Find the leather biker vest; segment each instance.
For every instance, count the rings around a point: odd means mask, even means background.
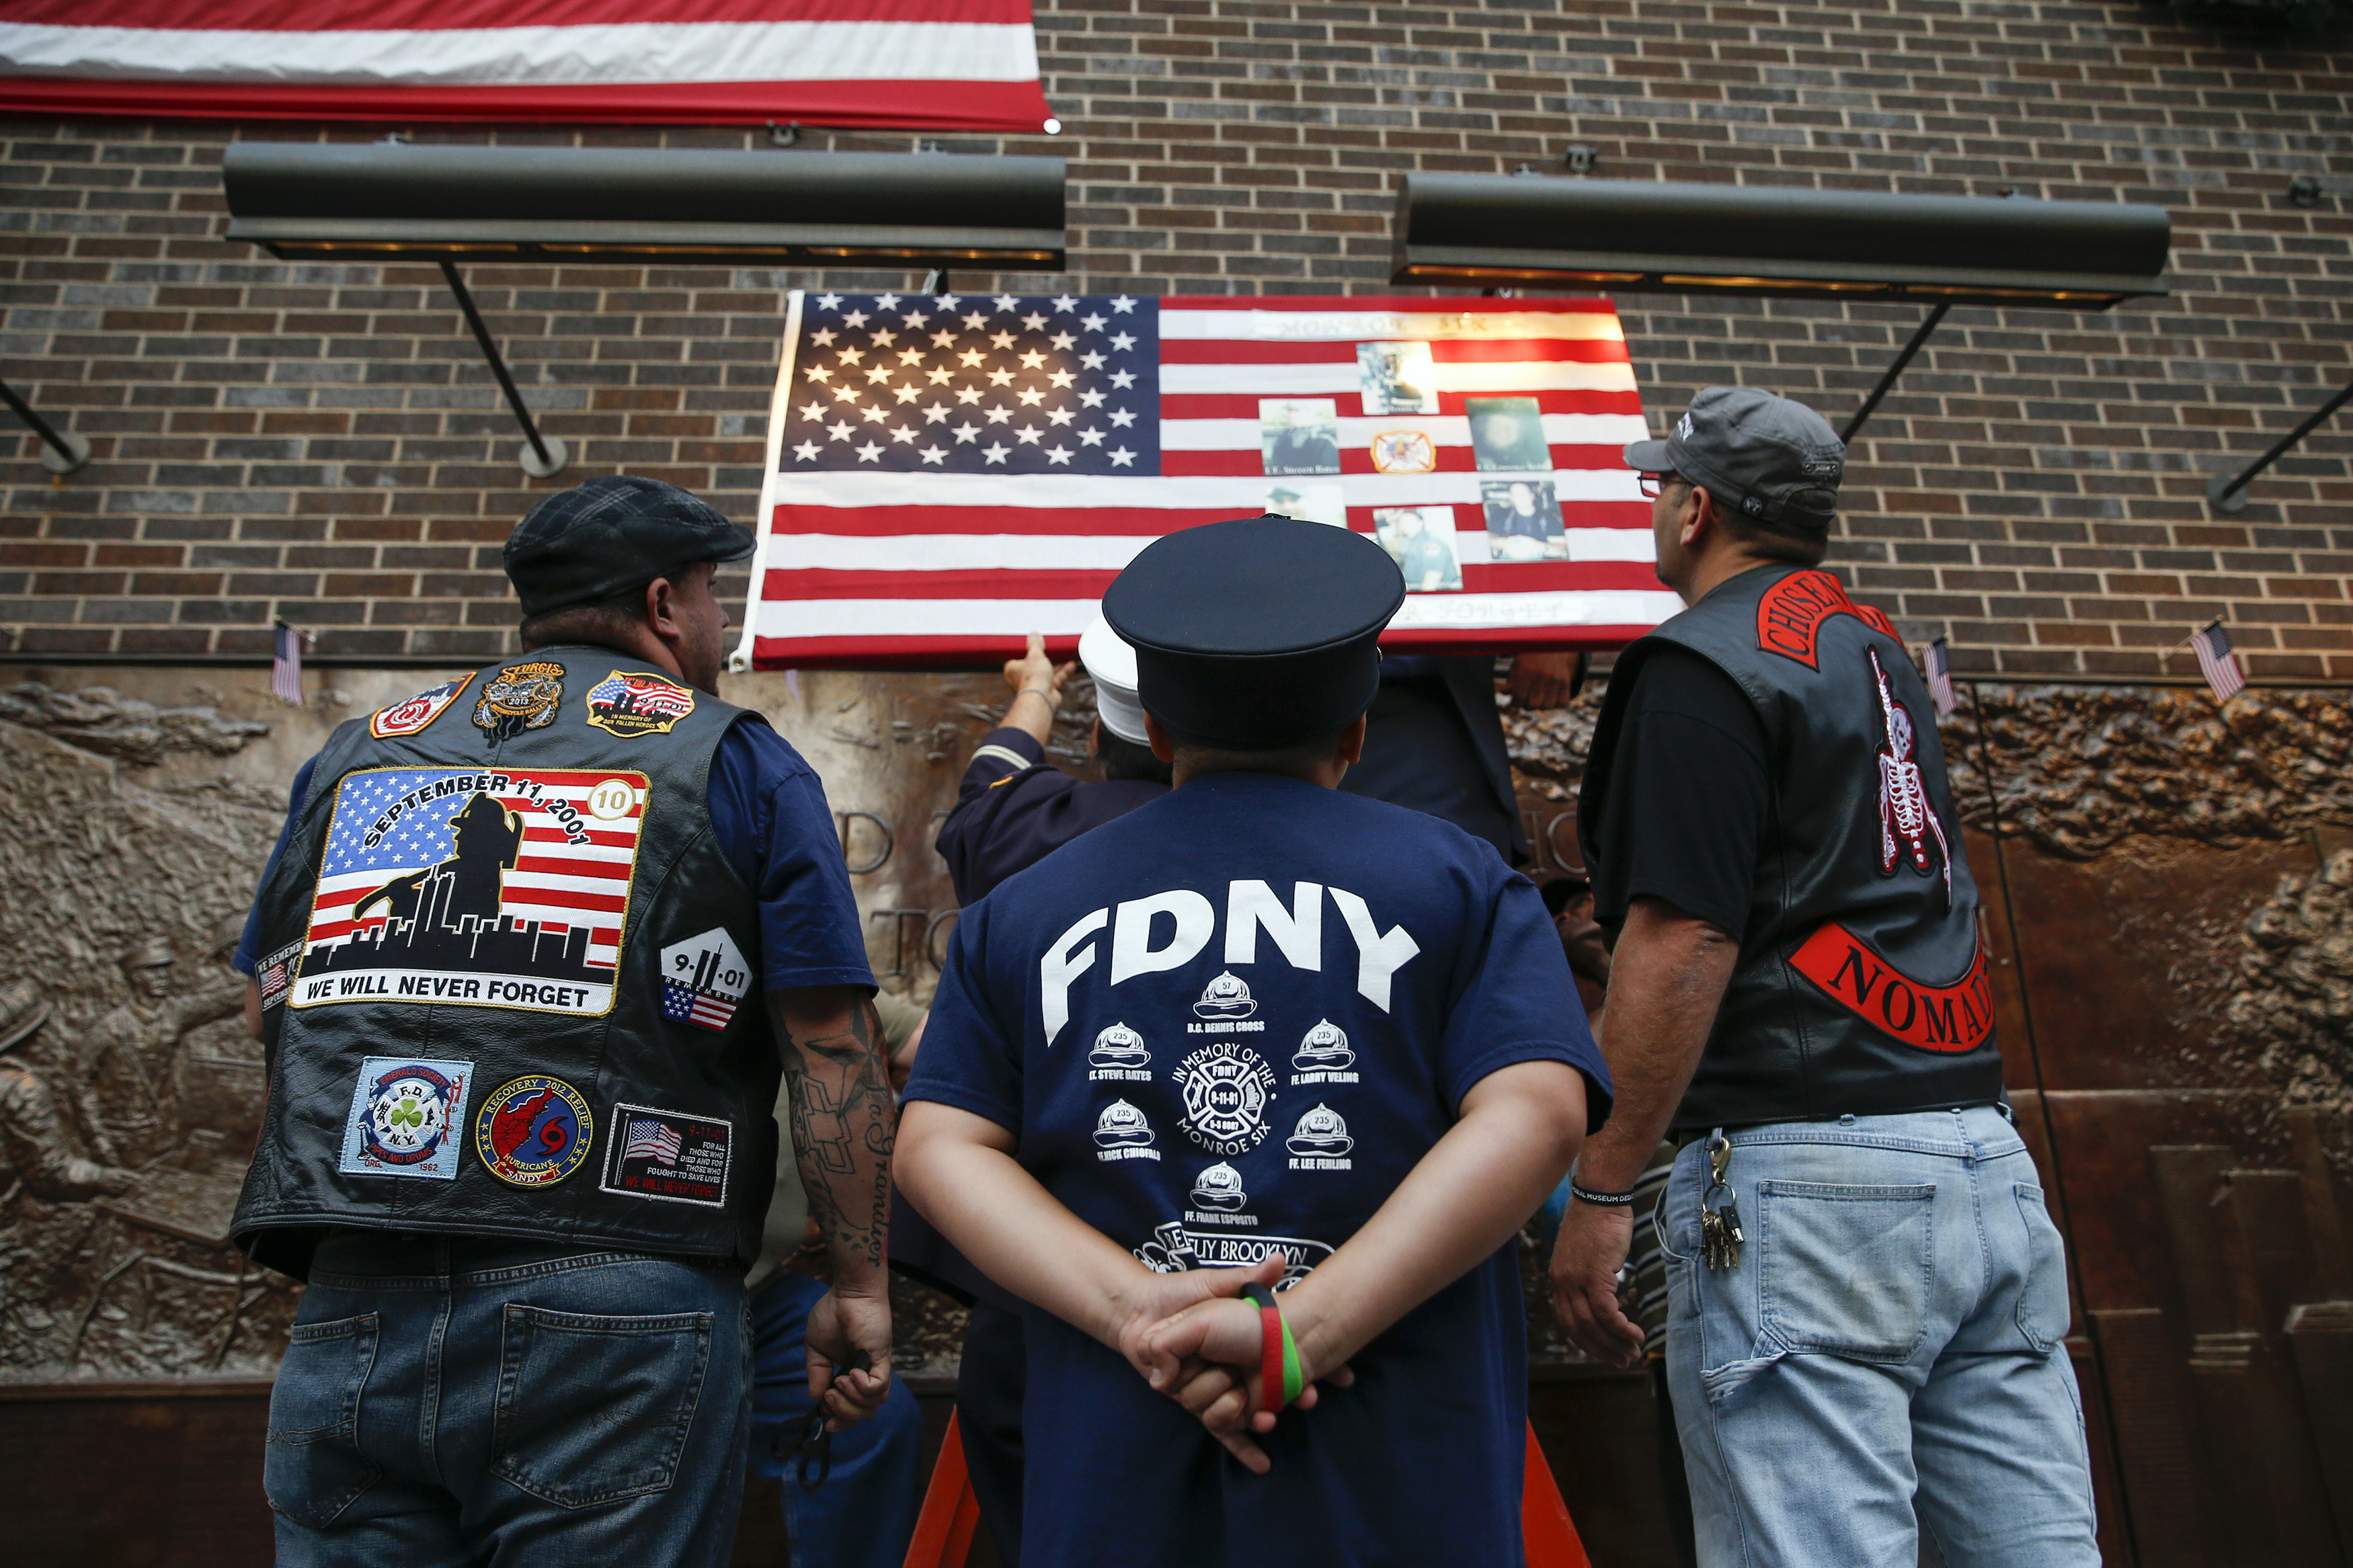
[[[1757,708],[1767,741],[1770,804],[1738,960],[1707,1047],[1672,1124],[1679,1130],[1954,1107],[1998,1101],[2002,1084],[1986,966],[1978,940],[1977,891],[1964,855],[1931,703],[1901,639],[1879,611],[1854,603],[1831,573],[1784,564],[1757,568],[1729,580],[1620,656],[1596,730],[1579,806],[1580,833],[1598,824],[1626,700],[1646,655],[1669,642],[1694,650],[1725,671]],[[1597,861],[1612,852],[1587,837],[1586,854]]]
[[[576,646],[539,649],[341,726],[319,755],[284,853],[259,899],[269,1100],[233,1229],[261,1262],[301,1275],[320,1226],[565,1240],[748,1263],[756,1257],[776,1164],[778,1059],[752,963],[758,948],[757,902],[717,847],[708,805],[709,769],[722,737],[746,714],[612,649]]]

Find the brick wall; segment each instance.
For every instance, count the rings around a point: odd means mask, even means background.
[[[2353,680],[2352,431],[2316,435],[2232,519],[2210,513],[2201,486],[2230,453],[2253,454],[2353,374],[2353,195],[2299,210],[2284,195],[2292,174],[2353,175],[2352,68],[2323,40],[2186,23],[2165,8],[2123,4],[1619,4],[1534,0],[1459,8],[1170,0],[1039,0],[1039,36],[1060,138],[949,140],[951,151],[1056,152],[1071,159],[1072,283],[1143,290],[1384,290],[1397,173],[1551,168],[1572,141],[1598,149],[1597,176],[2161,202],[2175,217],[2173,296],[2098,315],[1956,310],[1857,444],[1834,560],[1914,635],[1949,632],[1961,669],[2023,677],[2188,677],[2189,658],[2163,652],[2209,615],[2226,615],[2259,679]],[[494,546],[536,492],[512,462],[519,436],[431,268],[285,266],[224,241],[216,163],[228,131],[176,125],[8,123],[0,174],[0,374],[97,446],[90,468],[50,484],[26,437],[0,479],[0,658],[261,658],[273,614],[318,631],[314,658],[442,663],[501,652],[512,617]],[[575,450],[563,483],[622,468],[685,483],[749,518],[784,286],[908,286],[904,275],[479,267],[470,276],[533,405]],[[1855,405],[1918,320],[1913,308],[1630,296],[1620,305],[1653,416],[1711,382],[1741,380],[1813,400],[1835,419]],[[554,130],[499,138],[737,146],[763,133]],[[808,134],[804,147],[908,147],[909,137]]]

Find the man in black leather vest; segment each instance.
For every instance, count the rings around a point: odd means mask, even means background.
[[[1893,626],[1819,568],[1834,513],[1844,447],[1811,409],[1752,389],[1703,391],[1669,438],[1626,448],[1653,500],[1659,576],[1690,606],[1620,656],[1596,731],[1578,813],[1600,921],[1618,931],[1602,1045],[1618,1088],[1616,1115],[1582,1152],[1552,1265],[1555,1303],[1574,1340],[1596,1357],[1631,1365],[1644,1337],[1620,1308],[1616,1274],[1629,1253],[1630,1191],[1663,1132],[1684,1143],[1660,1207],[1672,1295],[1666,1355],[1703,1565],[1912,1564],[1925,1524],[1952,1568],[2097,1563],[2079,1397],[2064,1345],[2070,1309],[2062,1247],[2030,1154],[2009,1121],[1970,875],[1927,693]]]
[[[728,616],[712,590],[715,563],[749,553],[750,534],[675,486],[612,476],[543,500],[510,537],[504,561],[522,603],[524,653],[343,725],[301,773],[240,951],[269,1061],[269,1102],[234,1228],[258,1260],[309,1281],[273,1396],[265,1476],[283,1564],[453,1564],[501,1560],[724,1563],[731,1551],[744,1462],[749,1357],[743,1283],[776,1183],[781,1068],[802,1184],[832,1256],[835,1287],[808,1316],[809,1380],[837,1425],[860,1419],[888,1393],[891,1335],[883,1266],[893,1115],[860,923],[821,786],[764,719],[714,697]]]

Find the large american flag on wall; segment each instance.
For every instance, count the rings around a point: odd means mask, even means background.
[[[242,119],[716,123],[780,123],[1038,132],[1047,121],[1028,0],[0,0],[0,110],[52,115],[121,114]]]
[[[1015,656],[1032,629],[1068,658],[1112,577],[1153,538],[1186,526],[1274,510],[1370,532],[1398,560],[1412,590],[1384,643],[1427,651],[1617,647],[1681,607],[1655,580],[1649,510],[1620,449],[1648,434],[1620,327],[1605,300],[792,293],[771,419],[757,555],[740,668],[967,664]]]

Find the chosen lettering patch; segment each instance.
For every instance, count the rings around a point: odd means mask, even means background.
[[[653,1108],[617,1104],[613,1109],[613,1126],[602,1190],[635,1197],[713,1207],[724,1207],[732,1142],[732,1122]]]

